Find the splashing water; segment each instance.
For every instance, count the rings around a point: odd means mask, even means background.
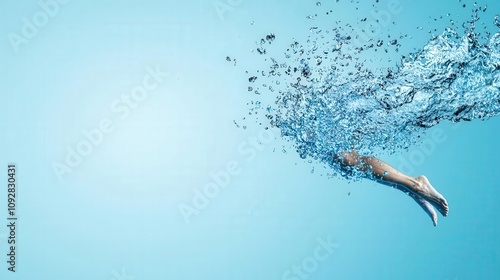
[[[336,154],[354,149],[363,154],[373,154],[374,148],[393,153],[417,143],[421,134],[427,129],[444,120],[455,122],[489,118],[500,114],[500,33],[490,36],[488,41],[480,43],[479,34],[475,33],[474,24],[478,20],[477,11],[462,37],[454,29],[446,29],[441,35],[433,37],[420,51],[403,57],[396,68],[377,72],[367,69],[356,55],[365,49],[382,47],[383,42],[378,40],[360,47],[355,47],[349,34],[340,27],[335,28],[327,35],[331,40],[321,45],[318,37],[308,41],[310,48],[304,48],[299,42],[293,42],[285,54],[286,62],[281,64],[271,57],[272,64],[266,75],[277,85],[282,84],[274,103],[269,105],[264,112],[271,125],[280,129],[282,136],[289,140],[302,158],[310,158],[324,163],[345,177],[349,177],[354,173],[346,172],[335,158]],[[317,35],[322,31],[313,26],[310,31]],[[398,45],[397,39],[392,39],[386,45]],[[260,55],[266,53],[261,41]],[[498,16],[493,23],[498,24]]]

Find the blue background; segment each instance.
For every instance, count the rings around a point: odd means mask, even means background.
[[[444,135],[444,140],[434,141],[430,130],[426,137],[432,143],[429,149],[418,147],[382,159],[397,166],[406,168],[414,176],[425,174],[450,203],[450,216],[441,219],[437,228],[410,198],[397,191],[368,181],[354,182],[329,177],[321,165],[304,161],[280,137],[254,146],[252,138],[262,136],[262,127],[250,124],[247,129],[236,128],[233,122],[248,114],[248,75],[244,72],[267,64],[254,53],[255,41],[272,32],[276,34],[275,48],[281,50],[295,38],[305,38],[311,25],[329,26],[329,21],[338,20],[355,24],[365,17],[373,21],[372,10],[385,10],[389,1],[356,3],[324,1],[319,8],[314,1],[212,0],[178,1],[71,1],[58,5],[58,11],[16,52],[9,39],[9,33],[21,34],[24,16],[29,19],[42,10],[37,1],[3,1],[0,5],[0,60],[1,130],[0,150],[1,178],[0,224],[7,224],[6,165],[15,162],[18,168],[18,244],[16,273],[7,272],[7,228],[0,225],[0,279],[302,279],[285,275],[293,266],[307,264],[320,244],[317,240],[330,238],[336,245],[332,253],[307,272],[308,279],[493,279],[500,273],[500,231],[497,172],[500,168],[498,142],[499,118],[456,125],[445,123],[431,129]],[[452,18],[460,23],[470,18],[471,0],[464,9],[458,1],[401,1],[402,12],[390,15],[396,25],[383,26],[380,34],[410,34],[398,53],[381,54],[374,67],[392,66],[400,55],[423,46],[433,33],[438,35]],[[81,131],[96,129],[103,118],[112,119],[114,128],[71,173],[65,173],[60,181],[53,169],[54,162],[65,163],[67,145],[74,148],[85,139]],[[142,83],[148,67],[157,68],[170,74],[123,121],[110,105]],[[230,162],[238,164],[238,174],[229,176],[228,184],[209,200],[209,204],[186,221],[179,208],[191,204],[196,192],[215,180],[209,174],[224,171]],[[500,7],[498,1],[485,1],[489,6],[484,18],[489,26]],[[316,13],[322,14],[331,7],[334,16],[312,21],[305,16]],[[225,60],[227,55],[236,60],[236,65]]]

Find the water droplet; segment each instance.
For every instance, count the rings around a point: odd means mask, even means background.
[[[290,142],[286,149],[299,147],[301,157],[326,163],[327,167],[333,167],[334,174],[351,177],[350,172],[342,173],[339,167],[331,161],[331,150],[345,150],[354,147],[365,154],[374,146],[392,152],[413,145],[424,130],[445,119],[459,121],[462,116],[431,110],[425,117],[413,101],[413,94],[424,91],[430,86],[437,91],[436,100],[425,100],[430,105],[437,103],[449,106],[450,87],[442,87],[458,80],[467,78],[453,67],[443,67],[447,65],[458,65],[456,50],[461,50],[467,62],[478,49],[488,55],[493,51],[482,45],[470,45],[470,50],[461,47],[460,35],[447,36],[439,35],[421,50],[414,49],[418,55],[403,57],[403,63],[388,76],[385,70],[381,71],[362,65],[362,61],[377,63],[388,60],[372,57],[364,58],[372,51],[378,51],[378,56],[389,57],[382,52],[397,52],[411,35],[401,35],[366,39],[360,47],[353,44],[364,39],[354,32],[355,27],[330,19],[333,27],[327,26],[320,20],[304,29],[306,38],[299,43],[296,39],[286,38],[285,51],[275,50],[275,46],[267,46],[272,39],[271,34],[264,37],[265,45],[260,36],[254,48],[260,48],[254,53],[264,54],[267,47],[272,55],[276,57],[277,62],[266,56],[254,55],[267,63],[270,68],[250,72],[244,77],[259,76],[259,82],[246,84],[261,88],[248,87],[257,94],[262,89],[261,96],[251,94],[255,101],[250,104],[252,119],[258,110],[258,123],[277,129]],[[494,80],[490,70],[497,65],[474,63],[474,65],[463,65],[473,76],[478,69],[477,77],[489,76],[490,80]],[[468,116],[484,116],[485,110],[500,112],[500,102],[495,101],[483,107],[484,113],[472,108]],[[447,25],[454,25],[451,12],[448,18],[443,17]],[[466,87],[476,84],[472,78],[462,83]],[[452,101],[467,104],[467,98],[458,97]],[[400,110],[412,119],[398,119],[406,116],[392,114]],[[415,26],[413,33],[423,33],[423,27]],[[494,23],[500,28],[500,17],[496,15]],[[382,169],[383,176],[393,175],[387,170]],[[497,82],[488,83],[491,87],[500,84],[499,77]],[[307,19],[314,19],[318,16],[311,15]],[[255,102],[261,97],[262,105]],[[272,111],[266,102],[271,102]],[[482,58],[477,58],[477,62],[483,62]],[[410,85],[406,91],[403,85]],[[422,123],[414,123],[417,118]],[[431,74],[434,78],[426,80]],[[310,133],[304,138],[304,132]],[[499,53],[495,48],[495,55]]]
[[[322,57],[317,57],[316,60],[316,65],[318,66],[322,64]]]

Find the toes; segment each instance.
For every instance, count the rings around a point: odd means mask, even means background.
[[[438,216],[434,208],[430,202],[426,200],[421,197],[414,195],[415,194],[410,194],[410,195],[420,206],[429,216],[432,219],[434,226],[438,226],[437,225]]]
[[[444,217],[448,216],[449,209],[447,208],[449,207],[445,207],[441,210],[440,211]]]
[[[437,208],[437,209],[444,217],[448,216],[449,209],[447,205],[442,204],[441,202],[431,201],[430,201],[433,206]]]

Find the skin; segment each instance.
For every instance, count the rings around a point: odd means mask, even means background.
[[[354,151],[340,153],[337,157],[344,166],[351,167],[364,172],[371,173],[370,179],[373,179],[382,184],[390,186],[406,193],[415,200],[430,217],[432,219],[434,226],[437,226],[437,221],[438,217],[434,209],[434,206],[443,216],[447,216],[449,210],[447,201],[442,195],[435,190],[425,176],[411,177],[403,173],[386,163],[374,157],[366,156],[362,156]]]

